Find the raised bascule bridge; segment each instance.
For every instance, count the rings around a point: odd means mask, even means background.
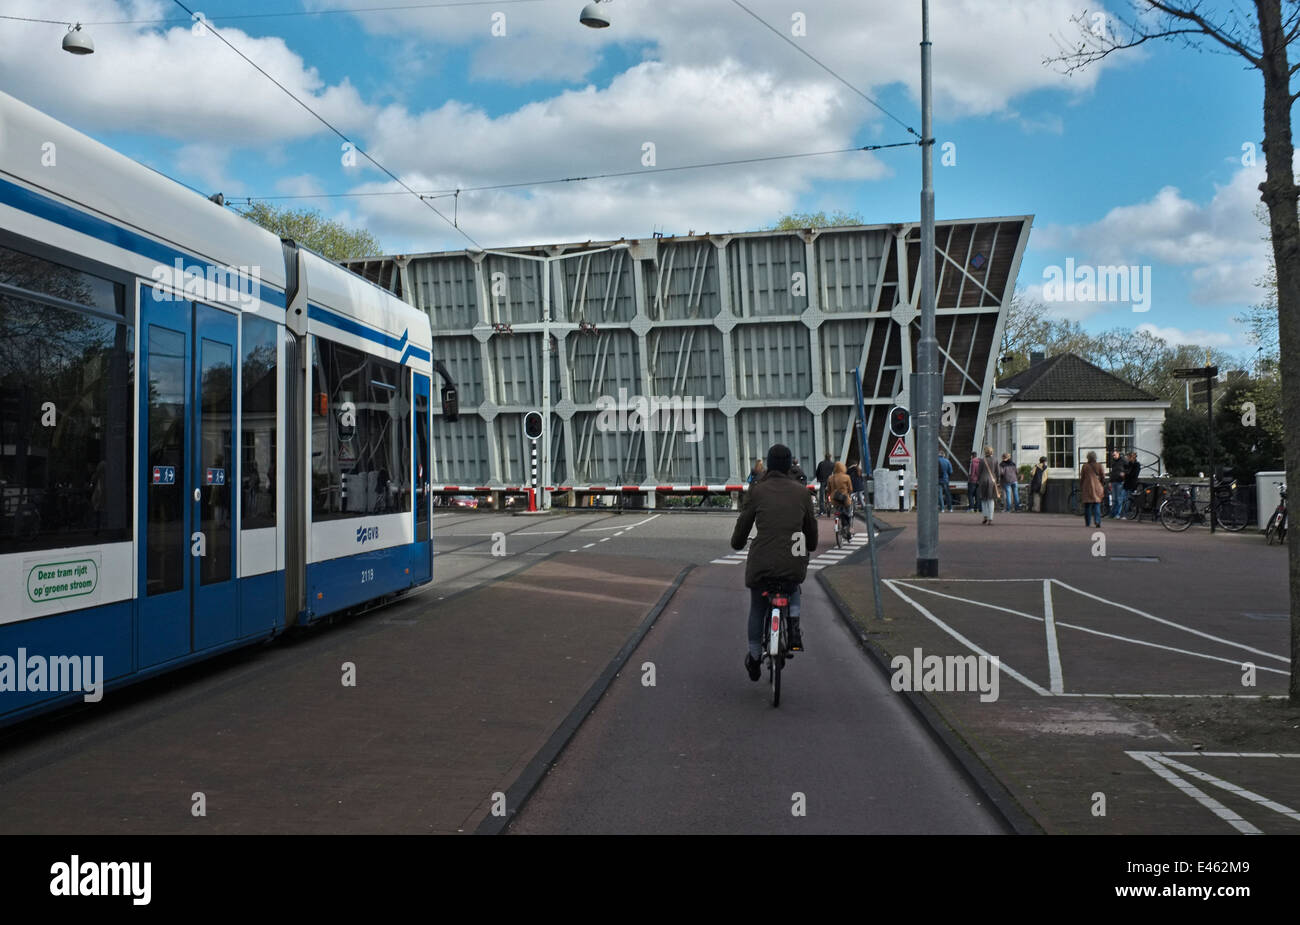
[[[346,265],[430,315],[434,350],[459,384],[462,418],[453,426],[435,428],[434,487],[508,488],[530,484],[532,463],[522,418],[544,408],[542,337],[550,332],[550,461],[539,477],[548,488],[609,491],[724,490],[743,482],[754,462],[776,441],[789,445],[810,473],[826,452],[850,462],[861,458],[855,423],[854,367],[862,371],[871,468],[886,466],[888,408],[909,403],[908,384],[919,336],[919,222],[814,229],[631,239],[375,257],[350,261]],[[936,326],[946,408],[939,439],[960,471],[984,426],[1005,316],[1032,223],[1032,215],[939,221],[936,225]]]

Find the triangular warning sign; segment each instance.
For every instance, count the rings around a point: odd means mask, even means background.
[[[889,462],[910,460],[910,455],[903,437],[898,437],[895,442],[888,456]]]

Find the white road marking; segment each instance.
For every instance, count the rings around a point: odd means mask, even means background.
[[[1208,783],[1242,798],[1258,804],[1288,817],[1296,821],[1300,821],[1300,813],[1284,805],[1202,771],[1176,761],[1165,755],[1157,753],[1152,756],[1156,760],[1203,782]]]
[[[915,608],[943,630],[976,653],[990,660],[994,657],[940,620],[930,612],[922,605],[910,598],[896,587],[895,579],[884,579],[882,583],[889,587],[892,591]],[[1051,692],[1047,690],[1013,669],[1004,661],[999,661],[1000,670],[1006,673],[1037,693],[1044,696],[1052,696]]]
[[[1051,596],[1051,582],[1044,579],[1043,586],[1044,612],[1044,621],[1046,629],[1047,652],[1049,663],[1049,682],[1052,693],[1059,694],[1063,692],[1063,682],[1058,643]]]
[[[1263,832],[1216,800],[1176,775],[1167,767],[1152,757],[1151,753],[1143,752],[1125,751],[1128,755],[1141,763],[1153,772],[1210,810],[1217,816],[1226,821],[1243,834],[1263,834]]]
[[[597,544],[593,543],[589,543],[584,545],[582,548],[589,548]]]
[[[609,541],[613,538],[611,537],[600,538],[599,542],[607,542]]]
[[[1128,637],[1078,625],[1057,621],[1054,626],[1074,630],[1115,640],[1239,666],[1241,661]],[[913,590],[944,598],[985,608],[1004,612],[1040,622],[1045,622],[1045,618],[1010,608],[978,600],[958,597],[914,584],[923,579],[910,579],[906,580],[892,579],[899,584]],[[1258,670],[1283,675],[1289,675],[1287,671],[1266,666],[1257,666]],[[1080,694],[1066,696],[1112,696],[1108,694]],[[1127,694],[1114,696],[1126,696],[1133,697],[1158,695]],[[1185,695],[1189,696],[1221,696],[1219,695]],[[1063,690],[1054,693],[1064,694]],[[1040,579],[1045,582],[1052,579]],[[1261,695],[1244,695],[1256,697]]]
[[[1050,579],[1058,585],[1066,589],[1112,606],[1134,613],[1147,619],[1173,627],[1220,643],[1284,662],[1289,663],[1289,658],[1285,656],[1280,656],[1179,624],[1175,622],[1149,614],[1136,608],[1103,598],[1085,591],[1070,586],[1057,579]]]

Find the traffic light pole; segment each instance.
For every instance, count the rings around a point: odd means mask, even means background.
[[[868,450],[865,420],[865,408],[862,391],[860,369],[854,368],[854,376],[856,393],[861,465],[865,470],[864,512],[866,521],[867,538],[872,576],[872,585],[876,619],[883,619],[880,589],[878,560],[876,549],[872,497],[874,489],[874,473],[871,463],[872,457]]]
[[[921,335],[917,350],[916,372],[913,377],[911,402],[916,426],[917,525],[917,574],[922,577],[938,577],[938,428],[941,398],[935,313],[935,213],[932,157],[934,141],[932,134],[931,47],[928,0],[922,0],[922,38],[921,45],[922,163],[921,230],[919,273],[921,282],[920,305]]]

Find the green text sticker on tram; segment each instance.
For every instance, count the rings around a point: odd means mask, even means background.
[[[27,579],[27,593],[32,602],[42,602],[92,594],[96,589],[98,581],[98,566],[91,558],[39,564],[30,569]]]

